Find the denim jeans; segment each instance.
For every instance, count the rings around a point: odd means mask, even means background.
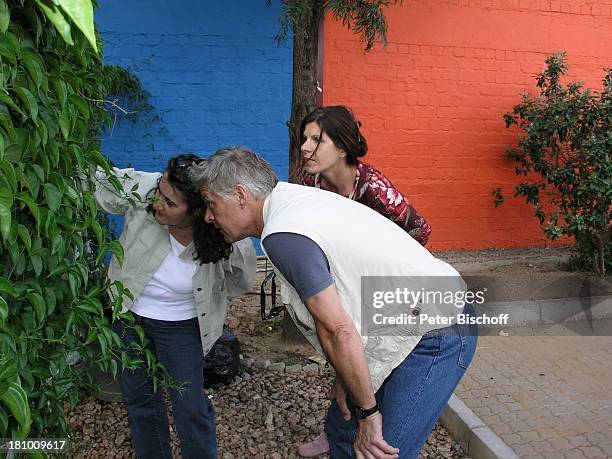
[[[375,395],[383,417],[383,437],[388,444],[399,449],[400,459],[416,458],[445,406],[473,358],[477,340],[477,327],[473,325],[454,325],[445,328],[434,330],[425,335],[410,354],[385,380]],[[356,434],[356,422],[353,417],[348,422],[343,419],[336,401],[334,399],[327,414],[325,429],[330,445],[331,459],[354,458],[353,446]],[[466,305],[463,313],[475,315],[472,305]]]
[[[197,318],[179,321],[166,321],[147,318],[135,314],[136,324],[141,326],[150,342],[149,347],[174,379],[183,384],[185,390],[182,394],[174,390],[169,390],[173,416],[180,441],[182,457],[186,459],[216,459],[216,429],[213,408],[204,391],[203,382],[203,354]],[[140,367],[134,371],[126,370],[121,373],[121,385],[123,402],[127,410],[133,444],[138,458],[149,459],[172,459],[166,406],[161,389],[154,391],[152,381],[145,368]],[[119,327],[118,331],[125,345],[138,340],[137,335],[131,327]]]

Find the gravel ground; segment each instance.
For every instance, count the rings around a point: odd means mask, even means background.
[[[209,392],[216,411],[218,435],[218,457],[223,459],[268,458],[273,459],[296,458],[296,444],[313,438],[321,432],[325,413],[329,402],[326,396],[332,382],[332,375],[313,375],[305,373],[278,373],[250,368],[242,373],[239,382]],[[67,419],[74,432],[73,437],[73,458],[135,458],[131,445],[126,412],[120,403],[102,402],[89,395],[72,410],[67,410]],[[459,458],[464,456],[460,447],[441,426],[436,426],[421,454],[420,458]],[[175,457],[180,457],[177,438],[171,426]]]

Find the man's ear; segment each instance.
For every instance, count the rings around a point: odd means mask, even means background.
[[[245,207],[250,198],[250,194],[248,190],[242,185],[238,183],[235,187],[235,191],[241,208]]]

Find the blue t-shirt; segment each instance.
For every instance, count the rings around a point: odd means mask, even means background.
[[[332,285],[333,283],[327,258],[320,247],[310,238],[299,234],[286,232],[284,233],[274,233],[267,236],[262,242],[269,259],[279,270],[285,278],[296,290],[303,302]]]

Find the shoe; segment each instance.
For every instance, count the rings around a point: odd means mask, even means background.
[[[313,440],[307,443],[304,443],[298,446],[298,454],[303,457],[315,457],[329,452],[330,449],[328,440],[325,432],[323,432]]]

